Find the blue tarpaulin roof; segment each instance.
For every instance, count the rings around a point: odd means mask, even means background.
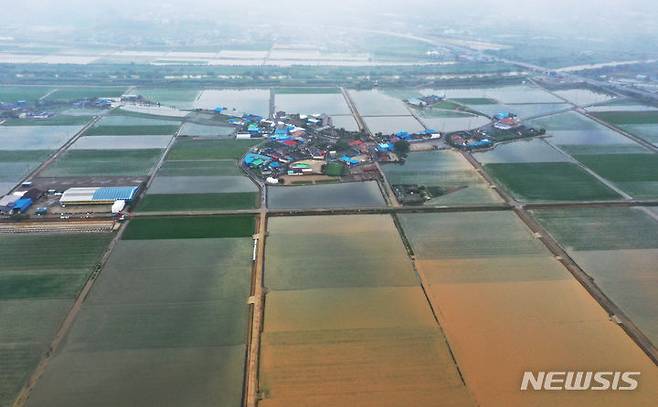
[[[14,211],[24,212],[31,206],[33,202],[31,198],[20,198],[14,203],[13,208]]]
[[[106,187],[98,188],[94,193],[92,199],[100,201],[113,201],[120,200],[131,201],[135,196],[137,192],[139,187],[133,186],[135,187]]]
[[[254,164],[258,161],[264,162],[268,162],[272,159],[270,157],[258,154],[250,153],[249,153],[245,155],[243,162],[248,165],[250,165]]]

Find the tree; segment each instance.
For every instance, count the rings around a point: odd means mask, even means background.
[[[410,146],[408,142],[404,140],[399,140],[394,143],[394,149],[397,154],[401,156],[405,156],[409,153],[410,149]]]
[[[335,145],[336,150],[341,151],[345,151],[350,149],[350,145],[349,144],[346,140],[342,139],[338,140]]]

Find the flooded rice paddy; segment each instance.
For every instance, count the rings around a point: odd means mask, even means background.
[[[534,162],[564,162],[571,161],[571,158],[557,150],[541,139],[530,139],[528,140],[522,140],[496,145],[494,149],[489,151],[474,153],[474,157],[480,162],[484,164],[497,163],[511,163]]]
[[[350,115],[351,112],[342,94],[338,90],[334,93],[277,93],[275,96],[275,105],[276,111],[284,111],[288,113],[313,114],[320,114],[324,113],[330,115]]]
[[[160,136],[153,135],[147,136],[127,136],[99,136],[81,137],[69,148],[72,150],[119,150],[150,149],[165,149],[171,141],[173,137],[168,135]]]
[[[240,169],[236,160],[228,159],[215,160],[211,159],[195,160],[166,160],[161,167],[138,207],[138,211],[169,211],[184,210],[188,211],[222,209],[244,209],[253,208],[258,205],[259,189]]]
[[[268,187],[268,208],[276,209],[333,208],[361,208],[382,207],[387,206],[377,182],[373,181],[365,182],[358,182],[293,186]]]
[[[646,208],[611,208],[555,210],[543,210],[533,212],[537,218],[567,251],[570,255],[604,292],[654,343],[658,343],[658,270],[658,217]]]
[[[416,257],[416,266],[425,283],[434,308],[440,310],[439,318],[466,383],[480,406],[534,405],[539,406],[582,406],[584,402],[610,406],[629,404],[641,406],[652,406],[658,376],[652,362],[609,317],[567,270],[556,261],[513,212],[492,212],[486,213],[436,214],[406,214],[399,217]],[[542,392],[519,392],[520,381],[524,371],[547,370],[640,370],[645,384],[641,391],[612,393]]]
[[[358,125],[356,121],[352,115],[334,115],[331,116],[333,124],[336,128],[343,128],[348,131],[359,131]]]
[[[0,126],[0,150],[57,150],[82,129],[82,126]]]
[[[263,398],[259,404],[265,406],[286,406],[304,404],[316,406],[355,405],[365,406],[436,405],[474,406],[474,402],[460,378],[444,338],[430,310],[391,218],[383,215],[367,216],[337,216],[274,218],[270,220],[266,260],[265,284],[268,288],[260,368],[260,382]]]
[[[608,94],[600,92],[596,92],[588,89],[567,89],[563,90],[557,90],[553,92],[559,96],[578,106],[586,106],[599,103],[607,102],[613,99],[614,97]]]
[[[391,96],[382,91],[376,90],[350,90],[349,93],[360,115],[365,116],[404,116],[409,115],[409,110],[402,100]]]
[[[405,131],[411,133],[416,133],[425,129],[421,123],[412,116],[379,116],[375,117],[364,117],[364,120],[368,128],[372,134],[382,133],[388,135],[401,131]]]
[[[505,86],[489,88],[459,88],[437,89],[425,89],[420,92],[427,95],[435,94],[438,95],[445,95],[447,99],[472,98],[489,98],[504,104],[545,103],[564,103],[561,99],[540,88],[529,85],[514,85],[510,86]]]
[[[180,131],[180,135],[185,136],[202,137],[225,138],[230,138],[234,135],[235,131],[235,127],[225,126],[216,126],[204,125],[193,123],[188,122],[183,125]]]
[[[410,153],[404,165],[390,164],[381,165],[390,185],[405,184],[414,184],[447,188],[450,192],[426,202],[425,205],[445,205],[468,204],[502,203],[501,199],[494,190],[490,188],[483,178],[479,175],[468,161],[460,154],[454,151],[444,150],[445,151],[418,152]]]
[[[194,104],[194,108],[213,110],[218,107],[226,108],[229,113],[234,111],[259,115],[265,117],[269,117],[269,110],[270,91],[267,89],[247,89],[241,90],[224,89],[220,90],[203,90]]]

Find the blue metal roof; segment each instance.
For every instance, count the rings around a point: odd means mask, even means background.
[[[32,199],[30,198],[20,198],[14,203],[13,210],[21,212],[21,213],[27,210],[33,203]]]
[[[93,195],[92,200],[107,201],[111,200],[115,201],[118,200],[122,200],[131,201],[135,196],[137,192],[139,187],[134,186],[132,187],[106,187],[98,188]]]

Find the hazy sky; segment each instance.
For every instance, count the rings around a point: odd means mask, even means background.
[[[253,21],[271,21],[283,23],[287,21],[309,20],[327,24],[353,24],[386,28],[388,24],[406,24],[412,27],[416,24],[443,26],[473,31],[497,29],[502,33],[520,28],[529,28],[537,32],[574,33],[578,35],[644,35],[657,32],[658,1],[652,0],[456,0],[452,1],[412,0],[219,0],[21,0],[3,9],[0,22],[7,24],[20,23],[27,27],[46,25],[71,26],[92,26],[103,23],[106,27],[113,19],[161,22],[181,22],[197,20],[249,24]]]

